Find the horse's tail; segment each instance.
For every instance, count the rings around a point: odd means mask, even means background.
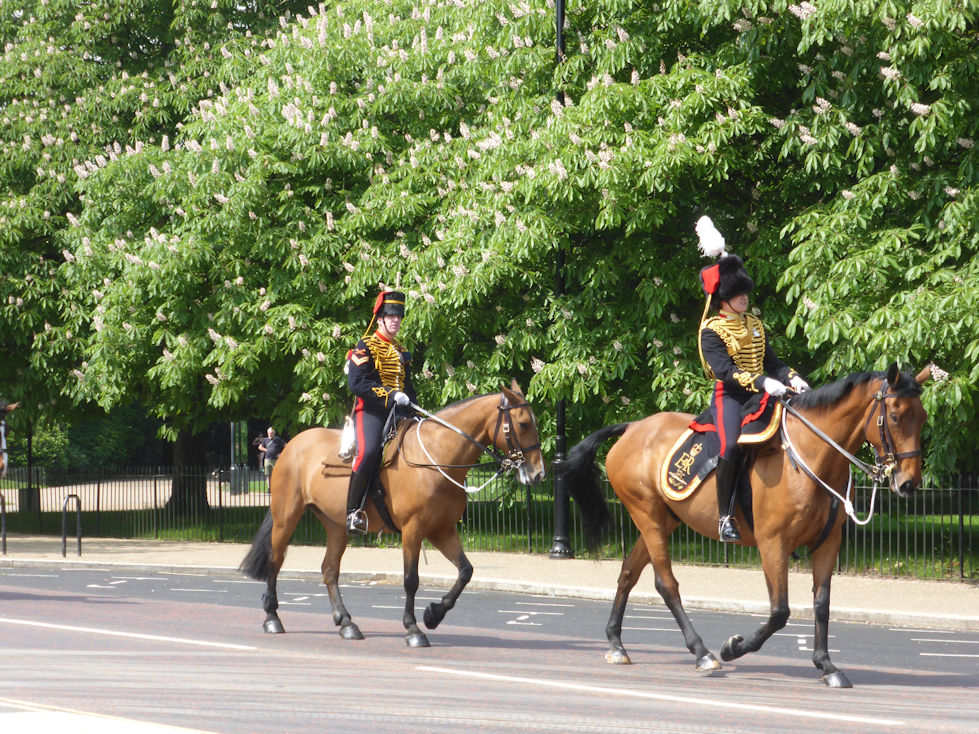
[[[258,581],[267,581],[268,572],[267,568],[271,552],[271,538],[273,526],[272,512],[268,512],[255,536],[251,547],[239,567],[239,571],[251,578]]]
[[[600,444],[612,436],[622,435],[630,424],[625,422],[605,427],[588,436],[571,449],[568,457],[560,466],[560,471],[569,493],[577,503],[582,517],[587,549],[594,550],[599,547],[612,524],[612,518],[606,501],[605,492],[600,482],[600,474],[595,458]]]

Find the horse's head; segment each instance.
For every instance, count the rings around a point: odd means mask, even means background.
[[[889,479],[891,490],[900,496],[907,497],[920,487],[922,482],[922,463],[921,432],[927,416],[920,398],[922,385],[930,376],[930,368],[926,367],[915,377],[900,372],[896,364],[891,364],[881,388],[875,395],[875,402],[868,417],[865,428],[866,438],[874,449],[878,469]]]
[[[518,480],[523,484],[530,484],[542,481],[545,471],[541,449],[536,416],[516,380],[512,380],[510,388],[503,387],[494,428],[489,433],[494,447],[516,467]]]

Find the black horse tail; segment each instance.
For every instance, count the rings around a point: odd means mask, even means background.
[[[605,427],[588,436],[571,449],[568,458],[559,466],[562,476],[569,493],[576,501],[582,518],[587,549],[594,551],[601,545],[612,524],[612,517],[609,511],[604,489],[600,481],[600,472],[595,460],[599,446],[610,437],[622,435],[630,424],[625,422]]]
[[[257,581],[267,581],[268,572],[267,568],[271,552],[271,537],[273,526],[272,512],[268,512],[256,534],[250,549],[240,565],[238,570],[245,575]]]

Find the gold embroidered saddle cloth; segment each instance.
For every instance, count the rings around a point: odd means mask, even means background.
[[[664,494],[668,499],[679,501],[688,498],[715,468],[720,450],[720,443],[712,414],[709,409],[690,423],[688,428],[679,435],[661,468],[660,483]],[[777,432],[783,408],[780,403],[765,393],[745,404],[742,411],[741,432],[738,441],[739,445],[754,445],[766,442]]]

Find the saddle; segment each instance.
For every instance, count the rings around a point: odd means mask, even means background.
[[[689,424],[688,428],[678,436],[661,468],[660,485],[665,496],[670,500],[681,501],[689,497],[716,467],[720,451],[720,441],[709,409]],[[783,409],[782,405],[764,393],[757,396],[743,406],[741,424],[742,430],[737,444],[745,446],[757,446],[770,440],[777,432]],[[742,471],[738,494],[740,498],[751,497],[746,471]],[[745,469],[749,466],[754,452],[746,452]]]

